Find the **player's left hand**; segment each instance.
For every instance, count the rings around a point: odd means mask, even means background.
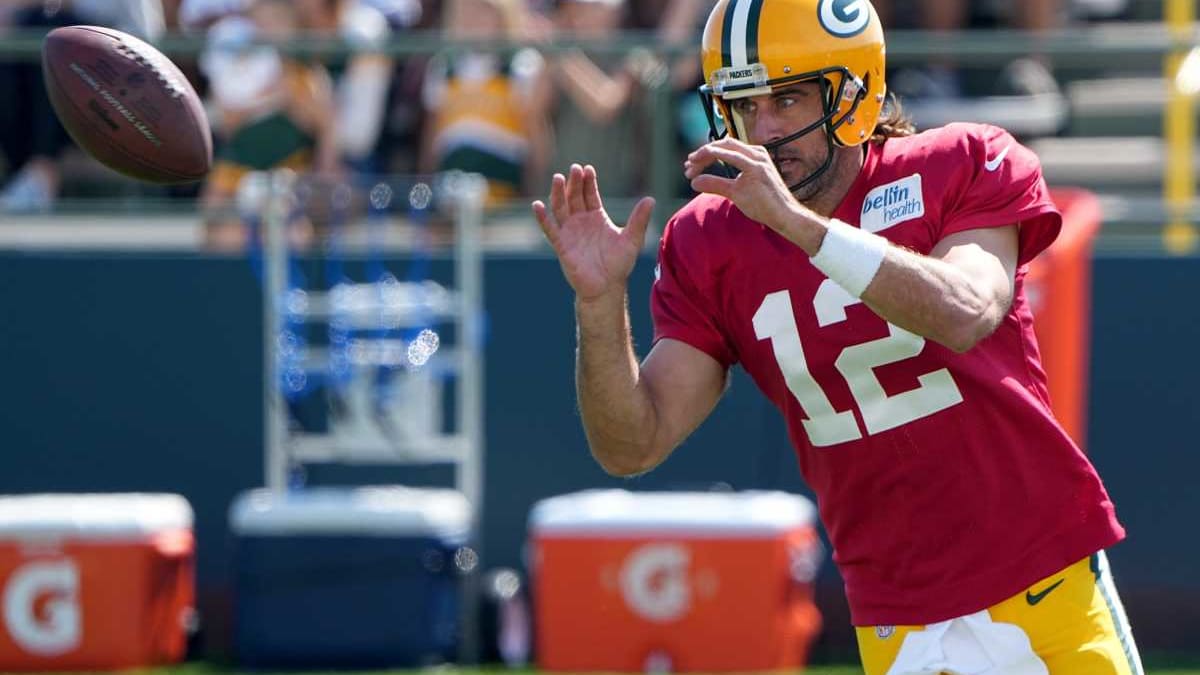
[[[703,146],[690,154],[685,162],[685,175],[691,182],[691,187],[698,192],[717,194],[731,200],[746,216],[787,236],[787,231],[808,215],[809,211],[797,201],[780,175],[769,153],[763,146],[750,145],[728,136]],[[703,173],[706,169],[719,160],[741,172],[735,179]]]

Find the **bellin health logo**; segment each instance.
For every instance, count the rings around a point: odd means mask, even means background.
[[[873,189],[864,199],[860,219],[860,227],[865,231],[876,233],[903,222],[922,217],[925,212],[920,173]]]

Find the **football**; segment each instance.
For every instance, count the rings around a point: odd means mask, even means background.
[[[79,146],[106,166],[136,179],[163,184],[196,182],[204,177],[212,164],[212,142],[209,124],[199,97],[179,68],[155,48],[140,39],[116,30],[93,26],[67,26],[50,31],[42,46],[43,73],[48,96],[63,126]]]

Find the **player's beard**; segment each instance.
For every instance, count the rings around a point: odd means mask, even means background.
[[[798,189],[791,190],[798,201],[806,204],[827,188],[835,169],[836,151],[827,144],[825,153],[810,157],[803,156],[794,146],[800,139],[771,149],[770,153],[776,169],[785,183],[790,188],[806,180],[816,172],[821,171],[820,175]],[[827,134],[828,130],[820,129],[805,136],[816,133]]]
[[[824,165],[826,161],[826,157],[814,158],[804,158],[788,152],[786,147],[773,157],[775,166],[786,185],[791,186],[799,183],[810,176]],[[819,176],[806,185],[791,191],[798,201],[805,203],[817,196],[826,188],[834,167],[832,165]]]

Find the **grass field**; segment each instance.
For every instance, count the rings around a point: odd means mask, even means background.
[[[463,669],[446,667],[422,670],[368,671],[356,671],[351,675],[400,675],[410,673],[423,673],[431,675],[498,675],[502,673],[509,675],[534,675],[539,671],[531,670],[510,670],[493,668],[483,669]],[[200,664],[191,664],[172,668],[163,668],[151,670],[135,671],[139,675],[230,675],[241,671]],[[816,666],[803,671],[807,675],[862,675],[862,670],[856,666]],[[1200,675],[1200,669],[1178,669],[1164,666],[1164,668],[1147,668],[1146,675]],[[252,671],[254,675],[294,675],[291,673],[270,673],[266,671]],[[306,671],[300,675],[335,675],[331,672]],[[596,672],[588,675],[601,675]]]

